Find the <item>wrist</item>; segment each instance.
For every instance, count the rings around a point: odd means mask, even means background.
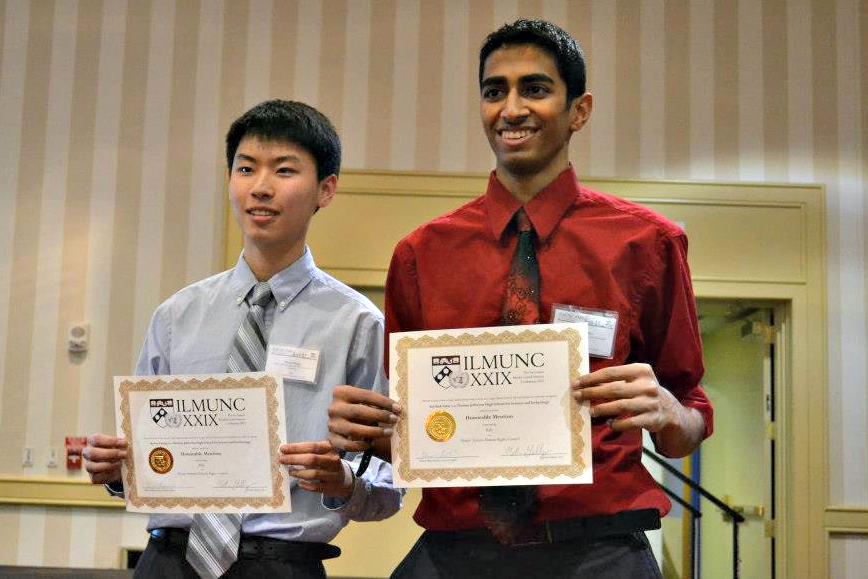
[[[346,509],[353,500],[358,485],[357,478],[352,469],[352,464],[342,459],[341,462],[345,477],[349,475],[349,483],[347,487],[347,478],[345,478],[338,484],[332,485],[329,492],[322,492],[322,504],[326,509],[334,511]]]
[[[677,414],[678,418],[658,432],[654,434],[655,446],[659,453],[670,458],[678,458],[688,455],[696,449],[703,439],[704,427],[704,420],[697,410],[684,406],[678,403]]]
[[[391,437],[380,437],[372,441],[373,453],[376,457],[386,462],[391,462]]]
[[[356,476],[351,465],[348,461],[341,459],[341,463],[343,471],[344,477],[340,488],[339,497],[344,499],[348,498],[352,495],[355,485]]]
[[[662,386],[658,386],[661,399],[663,421],[658,433],[675,433],[681,430],[685,427],[685,409],[672,393]]]
[[[107,492],[113,496],[120,497],[124,497],[124,488],[121,480],[103,483],[105,488]]]

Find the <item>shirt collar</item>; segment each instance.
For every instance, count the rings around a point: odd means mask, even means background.
[[[268,281],[273,293],[279,311],[284,311],[291,301],[306,287],[313,277],[316,267],[310,249],[306,246],[303,254],[293,264],[271,277]],[[245,260],[242,252],[233,271],[231,285],[238,305],[241,304],[257,281],[249,266]]]
[[[539,239],[544,242],[551,234],[564,214],[574,203],[579,193],[579,185],[572,164],[549,184],[537,193],[524,207]],[[491,171],[486,196],[486,204],[490,227],[495,238],[500,239],[514,214],[523,205],[497,180],[496,171]]]

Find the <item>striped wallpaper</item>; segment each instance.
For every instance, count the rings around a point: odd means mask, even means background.
[[[223,211],[221,141],[230,122],[248,106],[274,95],[313,103],[332,118],[344,139],[346,168],[484,172],[493,164],[479,124],[476,50],[487,31],[519,16],[545,17],[569,29],[586,49],[595,108],[590,125],[573,140],[572,159],[580,174],[602,177],[822,183],[827,190],[828,246],[830,504],[868,506],[868,430],[866,286],[866,163],[868,143],[868,0],[297,0],[0,0],[0,451],[3,472],[44,474],[49,446],[60,447],[63,436],[113,428],[109,377],[130,369],[153,308],[174,290],[219,268]],[[118,543],[141,544],[141,518],[99,512],[5,508],[0,513],[5,540],[0,543],[0,563],[115,565]],[[868,538],[834,538],[835,576],[855,576],[868,555]],[[65,351],[68,327],[83,320],[91,325],[91,350],[80,359]],[[20,469],[22,448],[34,448],[35,467]]]

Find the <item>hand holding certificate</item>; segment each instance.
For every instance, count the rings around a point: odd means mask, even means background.
[[[129,442],[128,454],[122,470],[128,511],[137,512],[290,512],[289,477],[278,462],[278,448],[285,438],[283,387],[279,378],[269,374],[252,373],[187,376],[115,377],[115,387],[118,434]]]
[[[405,408],[391,442],[396,486],[427,487],[592,483],[590,418],[587,403],[579,405],[571,395],[570,384],[588,371],[587,324],[577,323],[397,333],[390,336],[390,395]]]

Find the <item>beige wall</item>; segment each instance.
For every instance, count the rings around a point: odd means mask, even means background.
[[[199,1],[141,0],[0,0],[0,441],[0,471],[44,475],[49,446],[60,447],[64,435],[112,429],[109,377],[130,370],[151,311],[166,295],[220,267],[222,222],[221,139],[230,121],[252,103],[274,96],[305,100],[329,114],[343,135],[347,168],[480,172],[491,168],[491,156],[478,127],[475,51],[487,30],[517,16],[544,16],[567,27],[587,49],[596,108],[590,125],[573,143],[573,161],[581,175],[622,178],[818,182],[827,187],[828,243],[830,504],[868,507],[868,395],[866,391],[866,217],[864,192],[868,143],[868,82],[862,63],[868,60],[868,0],[682,0],[510,1],[460,0]],[[64,563],[66,545],[102,545],[66,560],[77,565],[108,564],[104,545],[139,539],[140,522],[115,514],[0,508],[4,536],[16,538],[0,546],[0,562]],[[841,553],[834,576],[857,576],[868,551],[863,538],[833,538],[831,553]],[[66,328],[78,321],[90,322],[92,348],[83,360],[70,359],[65,348]],[[20,469],[22,448],[33,447],[36,466]]]

